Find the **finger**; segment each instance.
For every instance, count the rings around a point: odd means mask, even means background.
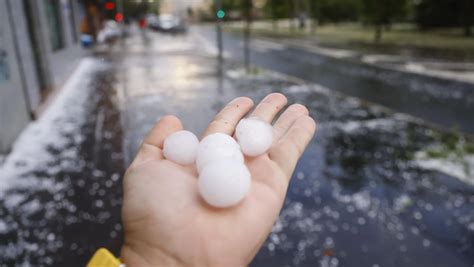
[[[280,116],[277,120],[274,125],[274,140],[277,140],[284,136],[284,135],[295,121],[300,117],[303,116],[308,115],[309,113],[308,109],[304,106],[300,104],[294,104],[290,106],[280,115]]]
[[[144,143],[143,143],[138,152],[136,156],[130,165],[129,168],[133,168],[143,163],[154,160],[161,160],[163,159],[163,155],[162,150],[155,146]]]
[[[287,132],[271,149],[269,155],[270,159],[277,163],[287,176],[289,181],[298,160],[301,156],[310,141],[314,135],[316,128],[316,123],[310,116],[302,116],[296,120]]]
[[[257,117],[267,122],[271,123],[273,119],[276,115],[287,103],[287,98],[283,94],[279,93],[273,93],[266,96],[258,105],[249,117]]]
[[[161,149],[163,148],[163,144],[166,137],[173,133],[177,131],[182,130],[182,124],[180,120],[174,116],[168,115],[161,118],[159,122],[153,127],[147,135],[144,140],[144,144],[152,145],[157,147]]]
[[[204,137],[210,134],[216,133],[218,132],[227,134],[232,135],[238,122],[246,115],[253,106],[253,102],[250,98],[246,97],[238,97],[229,103],[215,116],[213,120],[209,125],[204,134]]]
[[[182,125],[180,120],[173,116],[168,115],[161,118],[159,122],[153,127],[144,139],[144,141],[139,150],[135,158],[129,167],[131,168],[148,161],[153,160],[160,160],[163,158],[162,151],[163,144],[166,137],[173,133],[182,129]]]

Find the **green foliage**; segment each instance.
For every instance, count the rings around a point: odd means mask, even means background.
[[[376,41],[380,41],[383,28],[390,29],[391,23],[398,22],[414,21],[422,28],[454,26],[464,28],[464,32],[466,36],[471,35],[474,22],[474,0],[267,0],[263,10],[268,18],[280,19],[291,17],[295,15],[294,5],[297,3],[313,17],[321,23],[332,22],[360,21],[364,23],[376,26]],[[225,0],[224,2],[231,8],[237,8],[239,0]]]
[[[470,31],[470,28],[474,22],[474,1],[470,0],[421,0],[416,6],[416,12],[415,19],[418,25],[422,28],[447,27],[462,26],[466,28],[466,31]]]
[[[430,149],[426,151],[428,157],[431,158],[446,158],[450,155],[450,151],[449,150],[435,149]]]
[[[460,136],[459,132],[456,131],[452,133],[448,133],[441,135],[440,140],[441,138],[441,141],[446,148],[450,150],[455,150],[460,140]]]
[[[358,0],[307,0],[305,1],[301,1],[300,4],[308,7],[308,12],[312,17],[318,19],[321,23],[328,22],[355,21],[359,17],[358,11]],[[292,0],[268,0],[264,6],[264,10],[267,17],[279,19],[291,17],[293,12]]]
[[[123,5],[124,15],[128,17],[132,17],[137,18],[151,11],[151,10],[156,11],[157,11],[158,7],[157,3],[151,3],[147,1],[142,2],[138,2],[130,0],[125,0],[124,2],[123,0]]]
[[[408,13],[409,1],[407,0],[360,0],[360,8],[362,16],[365,22],[376,25],[390,25],[394,20],[398,20],[405,19]]]
[[[471,138],[467,138],[458,132],[454,132],[452,133],[442,133],[436,138],[441,141],[438,145],[428,148],[426,151],[426,158],[431,159],[440,159],[447,160],[451,162],[456,163],[461,165],[466,176],[471,176],[474,170],[471,162],[470,164],[468,157],[474,155],[474,144]]]
[[[290,16],[292,9],[291,5],[291,1],[287,0],[267,0],[264,7],[264,11],[267,17],[277,19],[287,18]]]
[[[320,23],[331,22],[356,21],[359,17],[359,5],[358,1],[352,0],[309,0],[311,9],[310,12],[312,17],[316,18]]]
[[[474,154],[474,144],[471,139],[468,139],[459,132],[455,131],[453,132],[441,133],[435,137],[441,142],[438,146],[432,147],[426,150],[428,157],[433,158],[447,158],[454,155],[461,157]]]
[[[225,11],[227,14],[230,10],[231,11],[241,10],[244,1],[242,0],[221,0],[221,9]],[[216,10],[215,2],[214,0],[212,5],[212,7],[211,5],[212,10]]]
[[[361,6],[361,11],[362,17],[365,22],[369,24],[375,25],[375,34],[374,39],[376,43],[380,42],[382,38],[382,26],[385,25],[388,30],[391,26],[394,20],[405,19],[408,13],[409,1],[407,0],[360,0]]]
[[[465,149],[466,153],[470,154],[474,154],[474,143],[468,143],[465,145]]]

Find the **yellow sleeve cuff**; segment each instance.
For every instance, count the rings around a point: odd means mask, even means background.
[[[88,261],[87,267],[123,267],[126,265],[122,265],[121,261],[117,258],[110,252],[108,250],[104,248],[99,248],[95,253],[89,262]]]

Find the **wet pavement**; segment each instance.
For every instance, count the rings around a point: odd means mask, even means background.
[[[332,90],[373,102],[381,104],[392,109],[412,115],[446,128],[456,129],[473,134],[474,126],[472,115],[474,111],[474,85],[469,83],[394,70],[370,65],[363,63],[358,60],[332,58],[300,47],[266,39],[256,39],[251,44],[251,62],[256,65],[322,85]],[[223,33],[224,47],[227,54],[232,57],[243,60],[243,48],[242,37],[233,33]],[[192,29],[192,33],[199,37],[201,41],[214,44],[216,38],[213,26],[199,26]]]
[[[175,114],[182,118],[186,128],[200,134],[214,114],[230,99],[239,95],[249,96],[256,101],[268,93],[276,91],[288,94],[290,102],[305,103],[319,123],[318,134],[300,163],[293,180],[285,207],[273,233],[254,261],[253,266],[315,266],[316,262],[323,266],[437,266],[472,266],[474,254],[474,187],[439,172],[420,169],[415,160],[416,153],[449,139],[450,135],[418,122],[407,116],[395,114],[380,107],[366,104],[356,99],[339,96],[319,86],[310,85],[278,74],[257,69],[248,77],[239,64],[229,60],[220,67],[212,56],[213,51],[198,43],[203,41],[191,34],[186,36],[150,36],[161,40],[148,46],[138,38],[128,40],[126,44],[135,50],[125,57],[119,56],[118,81],[124,119],[126,148],[132,155],[145,133],[162,114]],[[454,134],[452,138],[457,142],[460,137]],[[219,79],[220,71],[225,78]]]
[[[84,120],[75,128],[67,127],[71,117],[66,116],[58,124],[58,130],[67,141],[46,143],[51,159],[39,168],[19,172],[18,181],[33,179],[44,186],[24,186],[19,182],[5,191],[0,201],[0,266],[81,266],[98,246],[109,247],[117,256],[121,241],[120,209],[121,176],[127,163],[131,160],[144,135],[162,115],[173,114],[182,118],[185,128],[200,134],[215,113],[229,100],[243,94],[257,101],[270,92],[281,92],[287,95],[290,103],[305,103],[318,122],[318,132],[295,170],[283,211],[270,236],[254,260],[251,266],[474,266],[474,140],[458,132],[445,132],[413,118],[357,99],[344,96],[324,87],[255,67],[248,76],[239,62],[227,58],[222,66],[216,63],[212,40],[192,29],[189,35],[171,36],[148,32],[147,38],[135,31],[123,44],[117,44],[106,53],[96,55],[108,66],[91,74],[90,93],[85,104]],[[8,158],[4,164],[27,170],[17,158],[13,163]],[[437,166],[428,168],[422,163],[437,159]],[[65,148],[75,148],[76,153],[64,153]]]
[[[98,60],[93,60],[82,66],[75,75],[73,85],[66,85],[61,94],[38,121],[27,128],[0,169],[0,266],[84,266],[94,251],[100,246],[105,246],[118,254],[122,238],[120,218],[122,187],[121,181],[124,170],[122,147],[122,131],[119,123],[121,115],[113,102],[115,91],[112,86],[114,77],[109,66]]]

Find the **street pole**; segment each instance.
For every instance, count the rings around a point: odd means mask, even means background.
[[[117,12],[123,15],[124,16],[123,0],[117,0]],[[122,18],[121,24],[123,24],[123,20],[124,21]]]
[[[121,35],[122,44],[123,46],[124,34],[124,15],[123,0],[117,0],[117,12],[121,14],[122,14],[123,18],[122,19],[119,23],[120,23],[120,27]]]
[[[218,17],[218,11],[220,11],[222,7],[222,3],[221,0],[214,0],[215,6],[215,13],[214,11],[216,18],[216,34],[217,38],[218,54],[218,61],[220,65],[222,64],[223,60],[223,48],[222,35],[222,31],[221,18]]]
[[[294,32],[295,28],[295,0],[291,0],[288,2],[290,6],[289,9],[289,19],[290,17],[289,23],[290,31],[293,32]]]
[[[315,0],[309,0],[309,4],[308,12],[310,17],[311,23],[311,34],[314,35],[316,31],[316,23],[317,19],[316,14],[316,5]]]
[[[250,50],[249,46],[250,38],[251,15],[252,4],[252,0],[245,0],[244,5],[245,10],[246,24],[244,32],[244,63],[247,73],[251,72],[250,71]]]
[[[271,2],[271,8],[272,24],[272,28],[273,32],[276,32],[277,27],[276,20],[276,13],[275,4],[275,0],[270,0]]]

